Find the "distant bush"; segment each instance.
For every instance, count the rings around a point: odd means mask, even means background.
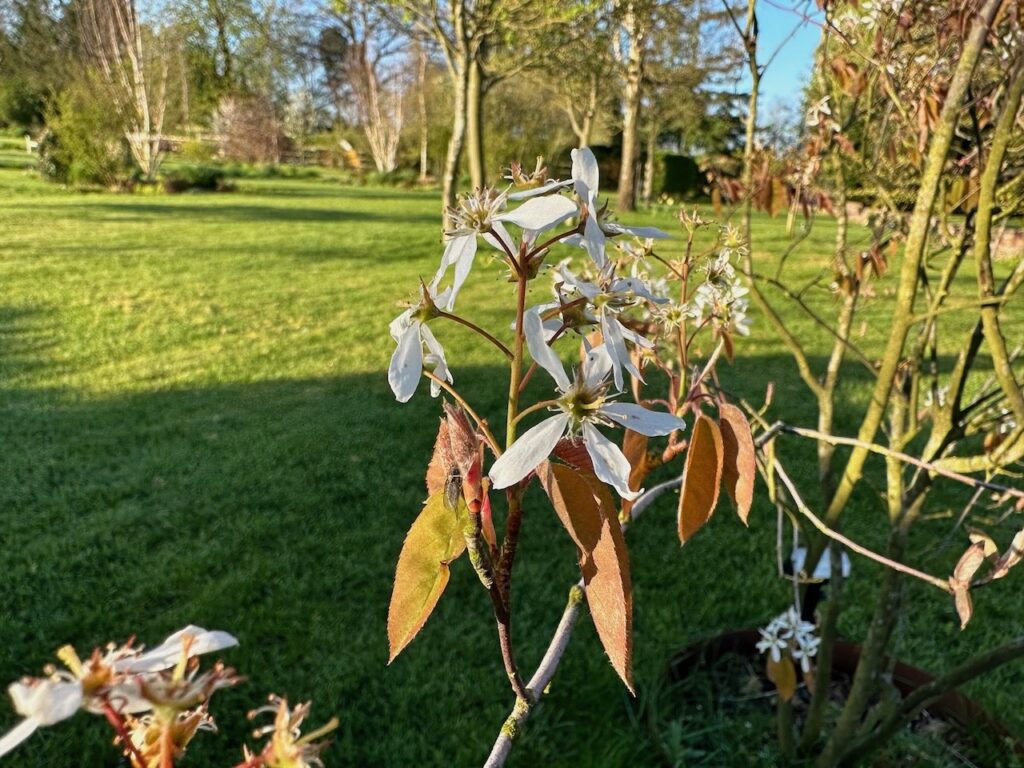
[[[398,186],[412,186],[416,184],[418,179],[418,174],[415,170],[407,168],[402,168],[387,172],[372,171],[364,176],[365,182],[371,185]]]
[[[163,186],[166,192],[174,194],[193,190],[208,191],[228,191],[231,187],[226,181],[227,174],[223,168],[212,165],[196,165],[194,166],[183,166],[167,172],[163,179]]]
[[[260,96],[229,96],[222,99],[214,116],[214,131],[217,136],[221,156],[228,159],[245,162],[280,162],[282,155],[290,147],[290,140],[284,135],[273,104],[267,98]]]
[[[133,182],[131,156],[116,109],[101,96],[103,90],[94,86],[87,77],[73,83],[61,93],[46,113],[47,134],[40,143],[40,171],[45,177],[58,182],[81,186],[125,187]]]
[[[218,150],[215,145],[209,142],[197,140],[190,140],[183,143],[180,150],[181,157],[190,162],[197,163],[207,163],[214,159]]]
[[[45,110],[45,95],[39,88],[32,85],[19,77],[7,80],[0,81],[0,125],[7,127],[13,127],[19,131],[37,128],[43,123]]]

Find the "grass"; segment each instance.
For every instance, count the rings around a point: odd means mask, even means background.
[[[81,649],[134,634],[151,644],[188,622],[234,631],[242,646],[226,656],[250,681],[214,700],[222,733],[198,738],[187,765],[230,765],[250,727],[242,713],[271,691],[315,700],[315,721],[337,714],[342,723],[329,765],[473,765],[481,762],[512,701],[503,676],[487,600],[464,559],[455,564],[449,590],[420,637],[388,668],[385,623],[393,564],[423,497],[422,480],[440,407],[422,389],[409,405],[395,404],[384,375],[393,347],[386,324],[439,259],[438,200],[432,193],[342,187],[330,177],[241,179],[233,194],[164,196],[75,194],[35,179],[13,140],[0,152],[0,440],[3,607],[0,611],[0,681],[39,671],[63,642]],[[720,629],[758,625],[787,606],[787,585],[774,576],[775,517],[761,498],[746,531],[724,510],[681,552],[674,534],[674,502],[667,498],[629,535],[635,591],[636,700],[630,700],[605,659],[589,621],[582,621],[542,710],[515,748],[512,766],[658,765],[663,754],[641,713],[661,687],[667,659],[678,647]],[[572,544],[533,489],[516,572],[516,646],[525,668],[536,665],[577,571]],[[1016,574],[978,598],[975,622],[961,634],[949,601],[933,590],[910,586],[915,607],[900,630],[902,658],[938,672],[1022,629]],[[758,401],[770,381],[777,387],[772,417],[808,424],[807,400],[780,345],[759,322],[723,380],[737,393]],[[81,718],[40,732],[6,762],[16,768],[114,764],[107,734],[99,722]],[[498,423],[505,374],[488,347],[454,325],[438,329],[463,394]],[[481,260],[459,302],[476,320],[499,333],[507,324],[508,291],[496,268]],[[1004,669],[970,691],[1014,728],[1024,731],[1016,694],[1024,680],[1024,665]],[[847,613],[842,632],[855,639],[865,632],[876,570],[857,560],[862,578],[849,586],[858,606]],[[828,254],[833,231],[826,221],[792,254],[789,266],[802,275],[814,274]],[[876,546],[883,536],[879,503],[866,488],[850,513],[850,532]],[[744,765],[746,734],[712,718],[708,726],[722,730],[723,749],[687,764]],[[874,350],[886,331],[888,280],[880,282],[859,343]],[[782,220],[757,219],[757,249],[778,254],[788,241]],[[820,365],[829,340],[795,312],[787,316]],[[938,574],[956,559],[959,542],[944,550],[914,554]],[[799,479],[809,484],[814,473],[806,447],[789,447]],[[843,396],[850,405],[864,402],[863,380],[852,367]],[[949,520],[923,525],[922,547],[947,531]],[[674,228],[667,212],[627,218]],[[0,724],[15,722],[3,701]],[[840,429],[854,429],[852,408]]]

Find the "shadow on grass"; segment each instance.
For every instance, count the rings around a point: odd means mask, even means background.
[[[0,681],[38,670],[61,644],[74,641],[84,653],[94,644],[135,634],[151,643],[188,622],[233,631],[243,644],[225,657],[251,679],[247,686],[216,697],[220,736],[201,735],[189,759],[196,765],[230,764],[250,727],[241,714],[272,691],[315,700],[315,723],[338,713],[343,724],[329,758],[331,765],[478,765],[511,702],[498,657],[486,597],[463,560],[455,564],[448,593],[422,635],[387,669],[385,622],[393,563],[424,495],[422,482],[440,407],[421,390],[410,404],[397,405],[382,374],[291,380],[91,398],[9,387],[1,390],[0,525],[3,529],[4,610],[0,628]],[[658,680],[670,653],[690,639],[727,627],[751,625],[785,604],[787,585],[773,578],[773,517],[761,499],[749,532],[729,519],[718,519],[680,555],[674,535],[674,501],[666,498],[630,536],[636,600],[637,676],[641,688]],[[621,765],[624,754],[640,765],[653,758],[647,734],[630,722],[630,707],[587,622],[582,623],[544,711],[519,747],[514,765]],[[517,647],[525,668],[535,665],[577,573],[572,544],[532,489],[516,575]],[[46,728],[4,764],[22,768],[111,764],[108,738],[98,720]],[[46,364],[48,321],[41,313],[6,310],[0,353],[9,369]],[[455,369],[480,412],[499,413],[503,368]],[[779,416],[799,423],[806,418],[806,400],[781,398]],[[784,359],[745,360],[765,378],[784,377]],[[748,398],[761,392],[761,382],[735,382]],[[0,724],[15,719],[6,702],[0,706]],[[792,387],[792,376],[780,382],[780,392]]]

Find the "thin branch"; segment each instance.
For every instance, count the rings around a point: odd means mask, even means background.
[[[528,698],[518,699],[512,711],[502,726],[483,768],[499,768],[505,764],[516,736],[535,709],[548,685],[553,678],[568,646],[574,626],[579,617],[585,592],[585,588],[582,579],[570,589],[567,605],[542,659],[527,685]],[[676,478],[653,487],[644,493],[636,502],[630,512],[630,519],[621,523],[623,532],[661,495],[681,485],[681,478]]]

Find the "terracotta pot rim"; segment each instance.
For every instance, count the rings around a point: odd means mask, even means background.
[[[668,674],[673,681],[683,679],[696,670],[731,653],[749,657],[760,656],[755,646],[761,636],[756,628],[727,631],[695,641],[676,652],[670,660]],[[980,727],[1001,738],[1012,740],[1017,755],[1024,755],[1024,743],[1002,722],[974,700],[954,690],[947,693],[925,709],[943,720],[953,722],[965,729]],[[892,667],[892,681],[903,697],[920,687],[934,681],[935,677],[926,671],[898,661]],[[833,658],[833,670],[852,675],[860,658],[861,644],[837,638]]]

